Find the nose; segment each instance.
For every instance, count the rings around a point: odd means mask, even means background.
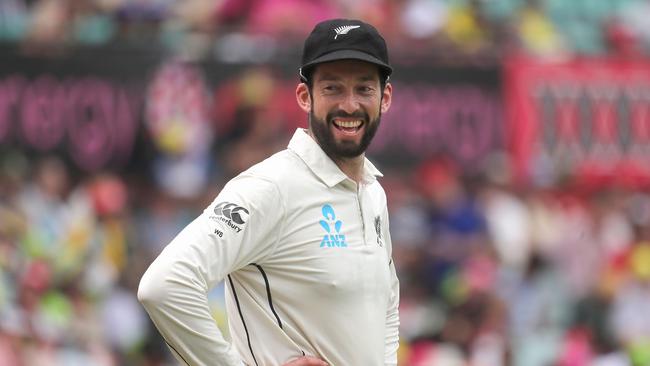
[[[352,114],[360,110],[360,104],[356,95],[352,92],[347,92],[342,98],[340,105],[340,109],[346,112],[347,113]]]

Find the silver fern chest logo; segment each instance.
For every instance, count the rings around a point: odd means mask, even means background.
[[[383,247],[383,241],[381,231],[382,231],[381,226],[381,220],[380,216],[376,216],[374,219],[374,224],[376,232],[377,237],[377,244],[381,247]]]
[[[360,25],[349,25],[345,26],[340,26],[334,29],[334,30],[336,33],[335,38],[334,36],[335,41],[339,35],[343,35],[347,34],[352,30],[360,27]]]

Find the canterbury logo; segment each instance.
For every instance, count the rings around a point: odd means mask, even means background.
[[[336,33],[334,39],[337,39],[338,36],[347,34],[352,30],[360,27],[360,25],[350,25],[346,26],[341,26],[334,29],[334,30]]]
[[[220,202],[214,209],[214,213],[218,216],[222,216],[226,218],[231,220],[235,223],[241,225],[245,223],[249,215],[249,211],[245,208],[232,203],[226,202]]]

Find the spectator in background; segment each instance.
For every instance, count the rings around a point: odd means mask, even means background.
[[[611,320],[614,334],[624,347],[629,351],[630,357],[634,365],[644,365],[650,362],[650,324],[650,314],[647,310],[647,305],[650,301],[650,242],[642,241],[634,245],[629,252],[627,262],[629,274],[623,281],[617,291],[612,306]]]
[[[46,258],[53,266],[52,270],[56,273],[67,274],[78,267],[79,262],[84,260],[83,256],[88,247],[90,235],[95,224],[91,203],[86,190],[82,187],[75,186],[67,166],[58,158],[51,155],[40,160],[34,170],[34,179],[32,183],[25,186],[20,194],[19,203],[20,211],[24,213],[28,221],[32,224],[28,229],[28,250],[34,258]]]

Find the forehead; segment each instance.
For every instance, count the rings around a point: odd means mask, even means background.
[[[336,61],[328,62],[317,65],[313,73],[314,81],[334,79],[347,79],[370,80],[379,80],[379,69],[377,65],[368,62],[357,60],[338,60]]]

